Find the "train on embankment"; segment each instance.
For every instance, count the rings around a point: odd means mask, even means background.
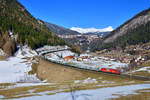
[[[95,65],[97,66],[92,65],[86,66],[85,64],[83,67],[82,63],[80,66],[78,63],[75,64],[65,61],[65,59],[54,59],[52,54],[51,57],[46,56],[46,54],[57,53],[59,51],[70,50],[66,47],[63,47],[63,48],[59,46],[55,47],[50,46],[46,46],[43,48],[41,48],[37,50],[38,53],[40,57],[44,59],[53,63],[59,64],[67,67],[79,69],[87,71],[97,72],[101,72],[114,75],[118,75],[122,77],[122,76],[125,77],[137,79],[144,80],[150,80],[150,78],[148,77],[143,76],[139,76],[135,75],[127,74],[124,67],[119,67],[119,64],[114,64],[114,67],[110,66],[109,67],[110,63],[110,62],[106,60],[105,62],[104,60],[104,64],[99,63]],[[109,63],[109,64],[108,66],[106,63]],[[60,57],[63,55],[59,55]],[[100,60],[102,59],[97,58]],[[111,64],[112,66],[112,63]]]
[[[96,72],[100,72],[113,75],[120,75],[121,77],[132,78],[130,79],[144,80],[145,81],[150,80],[150,77],[140,76],[136,75],[132,75],[128,74],[125,73],[120,70],[113,69],[107,68],[101,68],[95,69],[83,68],[79,67],[69,64],[62,63],[50,60],[42,56],[42,58],[53,63],[62,65],[66,67],[69,67],[83,70],[88,71]]]
[[[41,56],[42,58],[53,63],[62,65],[68,67],[76,68],[86,70],[100,72],[108,73],[112,74],[110,73],[115,74],[121,74],[122,72],[123,71],[115,69],[107,68],[95,68],[83,67],[75,65],[70,64],[68,63],[64,63],[60,61],[51,60],[45,57],[46,56]]]
[[[117,74],[121,74],[121,71],[120,70],[112,69],[105,68],[101,68],[100,71],[110,73]]]

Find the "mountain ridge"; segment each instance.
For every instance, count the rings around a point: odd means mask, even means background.
[[[137,14],[132,18],[127,21],[123,24],[119,26],[116,30],[112,31],[110,35],[109,33],[109,35],[105,37],[104,42],[104,43],[108,43],[112,42],[117,38],[120,36],[121,36],[127,33],[128,30],[132,30],[138,27],[143,24],[146,24],[149,20],[150,22],[150,8],[149,8],[145,10],[144,10],[141,12]]]
[[[52,32],[55,34],[60,35],[77,35],[82,34],[76,31],[71,30],[61,26],[54,24],[53,24],[49,22],[44,22],[43,20],[43,22],[51,31]]]
[[[109,26],[107,27],[102,29],[90,28],[85,28],[73,27],[69,29],[82,33],[80,34],[93,33],[99,33],[110,32],[114,30],[112,27],[113,26]]]

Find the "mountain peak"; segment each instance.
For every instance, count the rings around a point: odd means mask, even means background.
[[[133,30],[135,31],[140,28],[143,24],[144,26],[142,27],[146,27],[146,25],[149,21],[150,23],[150,8],[149,8],[145,10],[144,10],[136,15],[132,18],[125,22],[124,24],[120,25],[120,27],[119,27],[113,31],[110,33],[112,34],[110,34],[105,38],[104,42],[106,43],[110,43],[116,40],[117,38],[127,34],[128,32],[132,30],[133,31]],[[132,33],[136,33],[137,32],[130,32],[132,35]],[[148,25],[147,28],[148,29],[149,29]]]
[[[109,32],[114,30],[112,26],[109,26],[103,29],[89,28],[82,28],[76,27],[72,27],[71,30],[76,31],[82,33],[96,32]]]
[[[44,23],[51,31],[52,32],[58,35],[76,35],[81,34],[79,32],[71,30],[61,26],[47,22],[44,22]]]

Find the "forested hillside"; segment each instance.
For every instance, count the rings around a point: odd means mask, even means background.
[[[146,9],[148,10],[145,10],[138,14],[128,21],[126,22],[118,28],[109,34],[104,40],[99,49],[112,48],[119,46],[121,47],[125,47],[127,45],[133,45],[141,43],[145,43],[150,42],[150,9]]]
[[[10,30],[13,34],[14,35],[18,35],[18,39],[17,42],[23,44],[21,43],[25,43],[27,44],[33,49],[40,47],[47,44],[52,45],[63,45],[66,43],[61,39],[59,38],[55,35],[50,32],[48,28],[33,17],[17,0],[0,0],[0,31],[1,37],[5,34],[9,35]],[[7,41],[7,38],[3,38],[0,38],[0,40],[5,41]],[[3,48],[3,45],[6,43],[4,43],[0,45],[0,48]]]

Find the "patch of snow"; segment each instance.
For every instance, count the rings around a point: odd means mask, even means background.
[[[1,48],[0,51],[0,56],[6,56],[6,54]]]
[[[16,52],[15,56],[21,58],[28,57],[32,57],[37,56],[37,53],[33,50],[32,50],[26,45],[21,48],[19,46],[20,49]]]
[[[71,30],[76,31],[80,33],[84,33],[95,32],[108,32],[113,31],[113,30],[112,26],[110,26],[108,27],[103,29],[89,28],[84,28],[72,27]]]
[[[139,69],[133,72],[142,71],[148,71],[146,72],[150,73],[150,66],[146,66],[148,67],[144,67]]]
[[[89,77],[87,79],[83,80],[75,80],[74,83],[81,83],[85,84],[94,83],[98,83],[96,79],[93,79]]]
[[[74,83],[80,83],[80,80],[75,80]]]
[[[53,52],[55,53],[52,53],[58,56],[63,58],[67,56],[74,56],[76,54],[68,50],[64,50],[66,51]]]
[[[73,99],[72,97],[76,98],[74,99],[76,100],[100,100],[98,99],[102,100],[106,100],[112,98],[118,98],[120,95],[125,96],[129,95],[130,94],[137,94],[136,92],[137,90],[146,89],[150,89],[150,84],[139,84],[135,85],[121,86],[113,87],[103,88],[92,90],[82,90],[73,92],[73,95],[71,95],[71,93],[66,92],[62,93],[58,93],[54,95],[53,95],[46,96],[48,95],[37,96],[29,97],[18,99],[15,100],[42,100],[40,99],[47,100],[71,100]]]
[[[60,56],[54,53],[52,53],[48,55],[52,57],[51,58],[55,59],[59,59],[59,57],[57,56]]]
[[[13,34],[13,32],[11,31],[9,31],[9,36],[14,39],[17,40],[18,35],[17,34]]]
[[[47,80],[43,80],[42,82],[44,83],[45,82],[46,84]]]
[[[12,36],[14,34],[10,31],[9,30],[9,35]]]
[[[29,87],[34,86],[49,85],[52,85],[52,83],[17,83],[17,84],[10,86],[9,86],[4,89],[9,89],[21,87],[28,87],[31,86]]]
[[[36,53],[36,52],[33,51],[26,46],[23,46],[22,51],[20,48],[14,57],[12,57],[8,58],[8,61],[0,61],[0,83],[9,83],[24,82],[41,82],[40,80],[36,78],[36,75],[28,75],[28,72],[33,69],[31,68],[32,64],[32,61],[27,60],[25,59],[21,59],[27,57],[32,57],[37,54]]]
[[[89,57],[93,55],[88,54],[84,53],[86,54],[80,54],[80,57],[86,56]]]
[[[90,77],[84,80],[83,81],[84,84],[93,83],[98,83],[96,79],[91,79]]]

